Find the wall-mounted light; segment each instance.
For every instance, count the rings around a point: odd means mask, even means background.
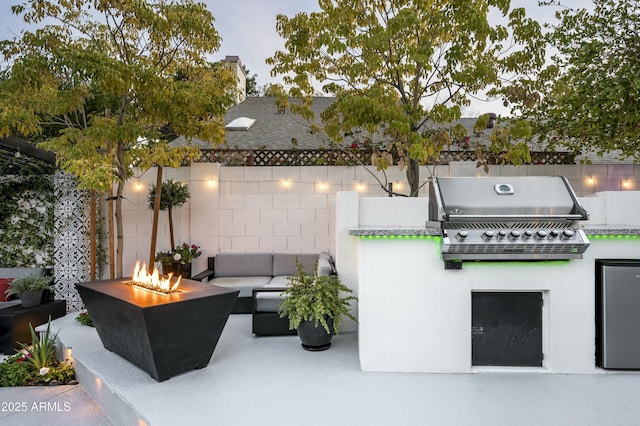
[[[142,191],[144,186],[142,183],[143,182],[138,181],[135,185],[136,192],[137,191]]]
[[[64,359],[69,362],[72,363],[73,363],[74,359],[73,361],[72,348],[70,347],[68,347],[64,349]]]
[[[328,188],[328,184],[326,182],[322,181],[317,184],[317,186],[319,191],[326,191]]]
[[[356,191],[360,192],[364,192],[366,188],[366,184],[360,182],[355,185]]]
[[[633,189],[633,182],[632,180],[628,178],[624,178],[621,183],[622,189],[627,190]]]
[[[284,188],[288,188],[290,186],[290,182],[289,179],[285,179],[282,181],[282,185]]]
[[[594,176],[590,176],[586,178],[586,180],[587,184],[591,186],[595,186],[595,178]]]
[[[207,181],[207,186],[210,188],[216,188],[217,186],[217,180],[213,178],[209,178]]]

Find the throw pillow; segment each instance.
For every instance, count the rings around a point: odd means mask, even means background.
[[[15,278],[0,278],[0,302],[8,301],[11,296],[9,296],[5,293],[8,289],[11,286],[9,285],[13,280]]]

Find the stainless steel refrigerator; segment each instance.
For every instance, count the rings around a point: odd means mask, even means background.
[[[602,259],[596,261],[595,269],[596,281],[596,365],[606,369],[622,369],[631,370],[640,369],[640,260],[622,259]]]

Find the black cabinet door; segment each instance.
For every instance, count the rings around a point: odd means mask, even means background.
[[[472,292],[472,366],[542,366],[543,361],[542,342],[542,292]]]

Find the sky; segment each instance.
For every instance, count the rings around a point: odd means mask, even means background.
[[[318,0],[197,0],[206,4],[215,18],[214,26],[222,37],[222,44],[220,49],[210,60],[215,61],[222,59],[226,56],[238,56],[243,64],[249,69],[251,75],[257,74],[257,84],[261,86],[278,81],[270,76],[270,68],[264,61],[276,51],[284,49],[284,42],[277,34],[275,29],[276,17],[280,13],[291,17],[300,12],[311,12],[319,10]],[[20,18],[12,14],[10,10],[11,5],[24,2],[22,0],[0,0],[0,39],[11,39],[25,27]],[[512,0],[512,7],[525,7],[528,15],[542,22],[553,22],[557,7],[539,7],[537,0]],[[472,105],[463,115],[475,116],[488,112],[494,112],[502,116],[508,113],[501,100],[491,102],[472,101]],[[591,0],[562,0],[562,3],[570,7],[585,7],[590,4]]]

